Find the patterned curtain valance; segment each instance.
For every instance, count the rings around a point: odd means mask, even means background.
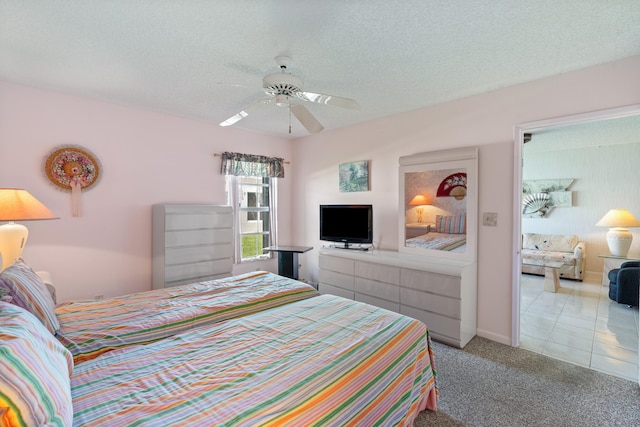
[[[262,177],[284,178],[284,159],[264,156],[230,152],[223,152],[221,156],[222,157],[221,166],[221,173],[225,175]]]

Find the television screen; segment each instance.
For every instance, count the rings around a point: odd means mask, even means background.
[[[348,248],[350,244],[357,243],[373,243],[372,205],[320,205],[320,240],[344,243],[344,247]]]

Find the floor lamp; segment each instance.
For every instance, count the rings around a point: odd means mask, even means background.
[[[59,218],[53,213],[43,204],[28,192],[22,189],[6,188],[0,188],[0,221],[9,221],[8,223],[0,226],[0,254],[2,254],[2,270],[13,263],[16,259],[21,257],[28,237],[28,230],[26,226],[13,222],[17,221],[55,219]]]

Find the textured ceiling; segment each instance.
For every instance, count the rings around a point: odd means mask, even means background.
[[[0,5],[0,79],[48,89],[60,90],[116,103],[137,106],[218,123],[266,96],[262,91],[262,76],[279,70],[273,57],[286,54],[294,59],[289,71],[303,79],[305,90],[356,99],[362,109],[355,111],[319,104],[304,103],[326,129],[338,128],[442,102],[640,54],[640,0],[466,0],[462,1],[420,0],[206,0],[77,0],[55,1],[33,0],[1,0]],[[248,130],[294,138],[308,134],[293,117],[292,133],[288,135],[289,109],[263,104],[234,126]]]

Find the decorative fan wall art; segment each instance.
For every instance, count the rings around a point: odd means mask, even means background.
[[[522,211],[524,215],[539,216],[544,216],[549,209],[550,196],[546,193],[534,193],[532,194],[528,194],[523,197],[523,209]]]
[[[101,166],[95,155],[85,148],[77,146],[58,146],[45,158],[44,171],[46,176],[53,185],[61,191],[71,191],[72,216],[81,216],[81,208],[80,197],[81,191],[89,189],[97,183],[101,175]]]
[[[523,180],[523,186],[522,211],[523,217],[534,218],[543,218],[548,216],[550,211],[556,207],[568,207],[573,206],[572,193],[569,189],[575,179],[547,179],[545,180]]]
[[[436,197],[453,197],[459,200],[463,199],[466,195],[467,178],[467,174],[463,172],[457,172],[459,173],[452,174],[446,177],[440,184],[437,190]]]

